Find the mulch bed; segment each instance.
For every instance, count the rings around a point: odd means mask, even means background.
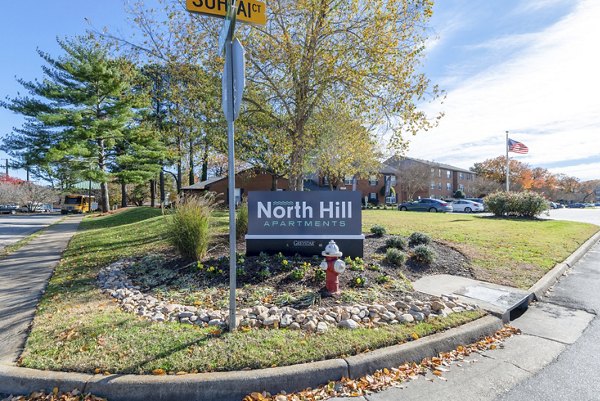
[[[381,303],[392,300],[412,290],[406,280],[414,281],[424,275],[445,274],[473,277],[469,259],[450,245],[433,241],[428,246],[433,250],[435,258],[432,263],[425,265],[408,258],[402,266],[391,265],[385,258],[387,234],[381,237],[369,234],[365,237],[362,267],[352,269],[348,263],[345,272],[339,276],[340,288],[344,290],[352,288],[354,298],[342,297],[330,297],[325,291],[323,278],[316,276],[316,271],[324,257],[319,256],[309,257],[275,255],[245,256],[245,244],[243,240],[237,243],[238,262],[237,287],[247,289],[239,292],[240,307],[250,306],[257,301],[252,291],[253,286],[268,287],[275,290],[262,302],[278,304],[275,300],[280,299],[278,306],[289,305],[299,308],[316,304],[330,306],[365,301]],[[161,294],[182,292],[188,294],[212,291],[217,298],[226,294],[229,283],[229,253],[228,236],[222,235],[214,239],[207,258],[198,263],[183,259],[176,254],[164,255],[150,263],[133,265],[127,272],[132,281],[141,287],[142,291],[151,292],[161,298]],[[357,276],[367,283],[364,287],[355,285]],[[283,305],[279,295],[286,297]],[[176,302],[185,302],[180,299],[170,299]],[[421,295],[414,292],[413,296],[417,298]],[[412,250],[406,249],[409,256]]]

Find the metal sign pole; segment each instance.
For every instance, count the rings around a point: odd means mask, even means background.
[[[235,188],[234,135],[234,92],[232,38],[233,40],[233,28],[228,31],[225,47],[226,55],[226,63],[225,68],[229,68],[228,81],[226,84],[228,108],[226,115],[228,130],[228,186],[229,208],[229,231],[230,253],[230,284],[229,321],[229,332],[235,331],[237,325],[236,314],[236,242]]]

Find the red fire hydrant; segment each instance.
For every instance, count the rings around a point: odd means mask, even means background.
[[[326,289],[331,294],[339,294],[339,280],[338,276],[345,271],[345,262],[339,258],[343,255],[336,244],[332,239],[321,254],[326,258],[321,264],[320,267],[326,270]]]

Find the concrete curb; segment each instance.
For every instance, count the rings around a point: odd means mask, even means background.
[[[356,378],[382,368],[397,366],[405,362],[419,362],[424,358],[473,342],[482,337],[493,333],[503,326],[501,320],[492,316],[487,316],[470,323],[408,343],[385,348],[351,357],[283,367],[244,371],[191,374],[179,376],[112,375],[105,376],[76,373],[43,371],[0,364],[0,393],[11,394],[26,394],[40,390],[51,391],[55,386],[61,391],[78,390],[107,398],[111,401],[177,401],[181,400],[224,401],[239,401],[246,395],[254,391],[267,391],[274,393],[284,390],[290,392],[318,386],[345,377]]]
[[[563,262],[559,263],[534,284],[528,291],[532,293],[536,300],[541,300],[545,292],[556,283],[561,276],[569,269],[573,267],[576,262],[583,257],[592,246],[600,240],[600,230],[590,238],[568,257]]]
[[[355,379],[373,372],[378,369],[395,367],[407,362],[419,362],[423,359],[454,349],[460,345],[464,345],[474,342],[482,337],[492,334],[504,326],[502,321],[496,317],[489,315],[466,324],[458,328],[431,335],[413,342],[384,348],[346,358],[348,363],[349,377]]]

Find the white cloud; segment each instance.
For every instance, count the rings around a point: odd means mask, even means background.
[[[593,0],[583,0],[571,14],[541,32],[526,35],[526,44],[522,35],[516,37],[524,47],[506,60],[499,60],[496,65],[465,81],[449,92],[443,105],[426,105],[428,111],[443,110],[446,114],[437,128],[414,138],[408,156],[433,159],[462,167],[469,167],[475,162],[504,154],[504,132],[509,129],[512,137],[526,144],[530,150],[530,154],[518,158],[535,166],[553,165],[565,160],[579,160],[596,156],[600,165],[600,149],[595,140],[600,130],[600,103],[597,98],[600,91],[600,57],[596,55],[597,39],[600,35],[600,2]],[[585,179],[600,178],[600,170],[575,165],[571,168],[562,166],[559,171]],[[510,38],[502,38],[502,46],[510,42]],[[498,40],[486,45],[497,46]]]

